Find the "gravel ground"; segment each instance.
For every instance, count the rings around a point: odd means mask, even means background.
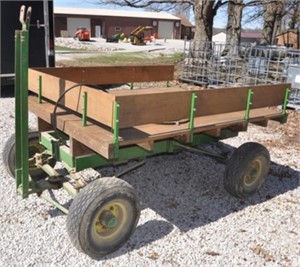
[[[269,148],[272,160],[271,170],[266,182],[258,193],[246,200],[240,200],[230,196],[223,188],[222,179],[225,167],[211,158],[186,152],[149,158],[144,166],[127,175],[123,178],[134,186],[141,200],[142,206],[141,217],[136,231],[127,243],[118,251],[98,261],[93,260],[77,251],[70,243],[65,226],[66,216],[34,195],[24,200],[15,194],[14,182],[5,171],[1,158],[0,163],[1,184],[0,189],[0,266],[154,266],[300,266],[300,194],[299,179],[300,163],[299,156],[300,148],[299,125],[300,117],[299,113],[292,113],[290,122],[285,127],[272,122],[267,129],[251,125],[247,133],[242,133],[236,138],[228,139],[222,144],[205,146],[214,151],[233,151],[235,147],[247,141],[259,141]],[[0,150],[2,151],[5,141],[14,130],[14,98],[0,98]],[[110,175],[127,167],[124,165],[116,167],[111,167],[100,170],[103,176]],[[56,195],[59,200],[69,206],[69,201],[64,192],[57,191]],[[34,127],[37,119],[30,114],[30,126]]]
[[[149,52],[149,55],[153,56],[157,56],[165,54],[170,54],[184,51],[185,44],[184,40],[171,40],[173,39],[163,40],[159,39],[154,42],[150,42],[143,46],[132,45],[131,43],[125,43],[121,42],[117,43],[107,43],[105,39],[101,38],[92,38],[90,42],[84,41],[79,41],[72,38],[64,38],[60,37],[55,39],[55,44],[59,46],[71,48],[76,49],[81,49],[78,51],[66,51],[62,50],[56,51],[56,61],[65,60],[69,60],[80,57],[80,58],[89,57],[93,55],[99,55],[99,53],[120,52]]]

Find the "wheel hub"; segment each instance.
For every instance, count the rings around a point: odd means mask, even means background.
[[[262,163],[260,159],[254,159],[249,165],[249,166],[244,176],[244,183],[248,186],[252,186],[261,175],[262,169]]]
[[[115,227],[118,223],[118,221],[116,217],[115,217],[111,211],[104,211],[101,215],[100,220],[101,224],[107,228],[111,229]]]

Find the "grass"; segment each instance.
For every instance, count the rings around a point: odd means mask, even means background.
[[[177,63],[183,59],[183,53],[166,54],[158,53],[153,54],[148,52],[114,52],[112,53],[102,53],[96,56],[89,56],[84,58],[75,56],[73,60],[62,61],[58,62],[59,65],[70,66],[83,66],[116,65],[123,65],[138,64],[143,65],[156,64]]]
[[[73,52],[78,51],[87,51],[84,49],[78,49],[61,46],[57,46],[56,44],[55,49],[57,51],[75,51]]]

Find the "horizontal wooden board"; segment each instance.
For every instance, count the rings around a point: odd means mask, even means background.
[[[110,127],[112,126],[113,110],[114,96],[107,93],[103,91],[97,90],[90,87],[84,86],[78,86],[66,93],[59,103],[65,107],[82,114],[83,104],[83,93],[86,92],[88,97],[87,113],[89,117],[106,125]],[[43,97],[55,102],[59,99],[60,95],[70,88],[76,85],[76,83],[69,81],[53,76],[30,69],[29,72],[29,90],[37,94],[39,90],[39,76],[43,77],[42,78],[42,95]]]
[[[57,128],[65,133],[71,137],[77,140],[94,151],[106,158],[111,158],[113,153],[112,149],[113,135],[108,131],[98,126],[88,123],[87,127],[82,127],[82,122],[81,118],[73,114],[68,114],[64,109],[58,109],[57,124]],[[54,105],[46,102],[41,103],[43,104],[38,104],[37,98],[32,95],[29,99],[29,110],[35,114],[40,118],[46,122],[51,123],[51,119],[53,112]]]
[[[169,81],[174,79],[174,65],[167,64],[169,65],[163,65],[125,66],[110,66],[88,67],[79,67],[57,68],[36,68],[35,70],[67,80],[77,83],[86,83],[95,85],[114,84],[118,84],[136,82],[164,81]]]
[[[283,105],[285,91],[287,88],[291,88],[291,84],[276,84],[272,85],[252,86],[253,92],[252,104],[251,108],[255,109],[259,108],[276,106],[281,105]]]
[[[204,116],[225,113],[238,111],[245,110],[246,106],[248,90],[251,88],[253,92],[251,109],[255,109],[259,108],[277,106],[283,104],[285,89],[290,87],[290,84],[278,84],[276,85],[260,85],[254,86],[236,87],[230,88],[208,89],[201,90],[196,93],[198,97],[196,101],[196,116]]]
[[[80,117],[74,114],[69,114],[65,109],[58,109],[57,123],[57,127],[71,137],[97,153],[108,159],[113,158],[113,136],[111,132],[103,127],[89,122],[87,127],[82,127],[82,122]],[[173,138],[178,139],[189,135],[189,123],[187,122],[177,125],[149,124],[123,129],[119,131],[119,143],[120,147],[131,145],[138,145],[150,150],[154,141]],[[244,111],[227,113],[198,117],[195,118],[195,127],[194,132],[199,133],[213,131],[213,133],[220,131],[220,129],[242,125],[246,123],[244,119]],[[35,114],[41,119],[47,123],[51,123],[51,119],[53,112],[54,105],[50,103],[44,102],[38,105],[37,97],[31,96],[29,99],[29,110]],[[282,112],[275,109],[265,108],[255,109],[250,112],[250,122],[254,122],[265,121],[266,119],[281,118]],[[73,148],[74,153],[79,153]]]
[[[67,93],[60,103],[65,107],[79,113],[82,113],[83,102],[82,93],[88,92],[88,105],[87,116],[91,119],[95,120],[107,126],[112,127],[113,123],[113,108],[115,100],[120,104],[119,121],[119,129],[128,128],[141,125],[174,121],[180,121],[189,119],[191,106],[191,97],[193,92],[196,92],[197,97],[196,104],[196,117],[201,117],[240,111],[244,111],[246,107],[247,95],[249,87],[210,89],[200,90],[196,88],[191,90],[179,87],[169,88],[161,88],[134,90],[112,90],[107,92],[96,90],[87,86],[78,86]],[[29,72],[29,89],[37,94],[38,90],[38,78],[41,74],[42,80],[42,96],[56,102],[60,95],[71,87],[76,85],[76,83],[32,69]],[[282,104],[285,90],[288,84],[273,85],[251,86],[254,91],[251,108],[260,108],[272,106],[276,106]],[[52,72],[58,72],[59,69],[51,69]]]

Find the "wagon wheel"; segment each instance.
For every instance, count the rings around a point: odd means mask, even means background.
[[[250,142],[242,145],[235,151],[233,155],[228,162],[226,169],[224,180],[224,185],[226,190],[235,197],[244,198],[256,193],[263,183],[268,172],[270,165],[270,156],[268,151],[263,145],[256,143]]]
[[[82,189],[73,201],[69,210],[67,218],[67,230],[72,243],[78,250],[82,251],[93,258],[98,258],[113,252],[122,246],[130,237],[134,231],[140,216],[140,205],[139,200],[131,186],[126,182],[120,179],[112,177],[98,179],[92,182]]]
[[[15,163],[16,165],[15,158],[15,134],[12,134],[8,139],[4,147],[2,155],[3,161],[4,164],[7,171],[11,177],[15,178]],[[35,131],[33,132],[29,132],[28,134],[29,150],[29,158],[31,158],[37,153],[41,153],[45,151],[46,149],[44,146],[39,143],[39,132]],[[48,175],[41,169],[35,166],[34,162],[29,162],[29,173],[32,179],[36,181],[42,179],[46,178]],[[53,168],[56,163],[55,159],[52,159],[48,162]]]

